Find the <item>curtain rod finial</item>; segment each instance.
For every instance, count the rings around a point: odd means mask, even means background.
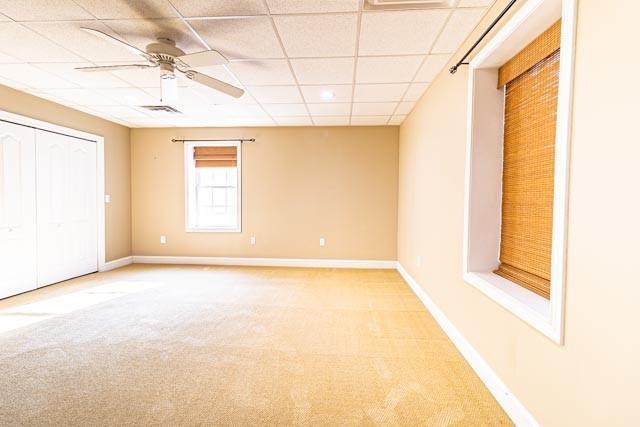
[[[452,66],[449,70],[450,74],[455,74],[457,72],[458,66],[459,65],[456,65]]]

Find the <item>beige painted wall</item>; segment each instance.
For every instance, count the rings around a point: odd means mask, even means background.
[[[117,124],[5,86],[0,85],[0,110],[2,110],[67,127],[99,135],[105,137],[105,193],[111,195],[111,203],[106,206],[106,260],[108,261],[131,255],[131,236],[130,159],[129,128]]]
[[[367,259],[395,260],[397,244],[398,127],[288,127],[290,128],[133,129],[131,133],[132,150],[133,254],[138,255],[215,256],[248,257]],[[242,145],[242,200],[242,233],[185,233],[183,144],[170,142],[176,138],[256,138],[256,142]],[[167,245],[159,245],[159,235],[167,235]],[[319,247],[319,237],[326,237],[326,247]],[[250,246],[250,235],[256,236],[257,244]]]
[[[640,347],[640,288],[637,277],[640,234],[640,140],[637,126],[640,115],[640,84],[637,77],[640,61],[635,53],[640,35],[637,19],[640,14],[640,3],[631,0],[611,2],[581,0],[579,4],[571,158],[565,344],[557,345],[461,280],[467,88],[467,74],[465,66],[454,76],[442,72],[400,130],[399,260],[540,422],[544,426],[639,425]],[[506,0],[497,2],[480,27],[484,28],[505,4]],[[417,267],[417,255],[422,255],[422,267]],[[460,50],[466,50],[471,39]]]

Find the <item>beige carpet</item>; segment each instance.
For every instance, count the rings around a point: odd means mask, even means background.
[[[40,316],[38,321],[0,333],[0,425],[101,426],[158,425],[176,426],[225,425],[313,425],[318,426],[393,425],[508,425],[512,423],[395,270],[361,270],[218,267],[132,266],[115,271],[86,277],[0,302],[0,323],[12,316]],[[78,304],[78,310],[69,309],[70,302],[108,293],[110,297],[91,304]],[[67,306],[64,310],[39,313],[33,307],[47,307],[46,300]]]

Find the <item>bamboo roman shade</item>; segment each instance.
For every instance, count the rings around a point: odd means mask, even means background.
[[[560,21],[558,21],[499,69],[499,86],[505,86],[502,216],[500,264],[495,273],[516,283],[548,299],[550,295],[550,280],[553,214],[555,141],[560,47]]]
[[[237,167],[237,148],[233,146],[217,146],[213,147],[209,146],[199,146],[194,148],[195,168],[214,167]]]

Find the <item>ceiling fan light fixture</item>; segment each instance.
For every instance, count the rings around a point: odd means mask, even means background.
[[[178,98],[178,83],[176,78],[174,74],[172,74],[171,77],[163,75],[161,79],[161,100],[160,98],[161,103],[167,105],[175,102]]]

